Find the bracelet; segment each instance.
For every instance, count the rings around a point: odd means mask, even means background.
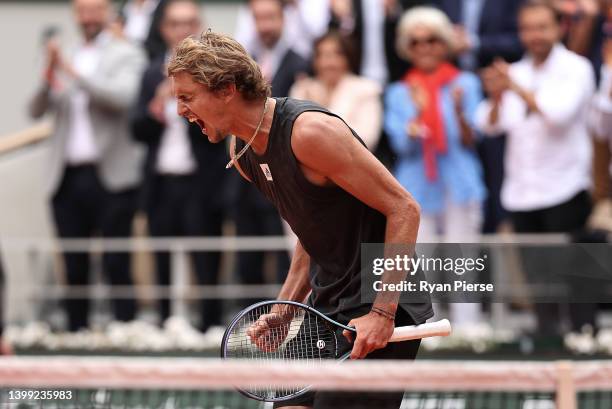
[[[371,309],[371,311],[379,315],[392,321],[396,320],[395,319],[395,315],[383,309],[373,306]]]

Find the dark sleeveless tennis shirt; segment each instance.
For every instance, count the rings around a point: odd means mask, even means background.
[[[255,185],[276,208],[295,233],[311,259],[311,280],[312,292],[309,303],[324,313],[333,314],[361,309],[367,312],[371,306],[362,304],[360,294],[361,243],[385,243],[386,217],[337,186],[323,187],[315,185],[306,179],[293,153],[291,142],[292,129],[296,118],[304,112],[314,111],[338,117],[315,103],[286,98],[276,98],[276,105],[266,152],[260,156],[250,149],[239,159],[240,167]],[[434,315],[430,302],[400,304],[416,323],[420,323]],[[236,139],[236,153],[244,146],[244,142]],[[351,129],[354,136],[363,144],[357,134]]]

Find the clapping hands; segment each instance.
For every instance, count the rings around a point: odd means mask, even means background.
[[[494,100],[499,100],[505,91],[513,88],[513,82],[510,77],[509,72],[509,64],[500,59],[496,59],[492,65],[482,70],[481,75],[485,91]]]

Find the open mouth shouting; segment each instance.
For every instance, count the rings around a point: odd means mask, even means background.
[[[187,115],[187,118],[190,123],[195,123],[200,127],[203,134],[207,136],[207,131],[205,123],[201,119],[194,115],[194,114],[191,113]]]

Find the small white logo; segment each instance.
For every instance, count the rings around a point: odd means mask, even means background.
[[[316,344],[317,348],[320,349],[320,350],[325,348],[325,344],[326,345],[324,340],[318,340]]]
[[[273,181],[272,175],[270,170],[268,164],[260,164],[260,166],[265,176],[267,181]]]

